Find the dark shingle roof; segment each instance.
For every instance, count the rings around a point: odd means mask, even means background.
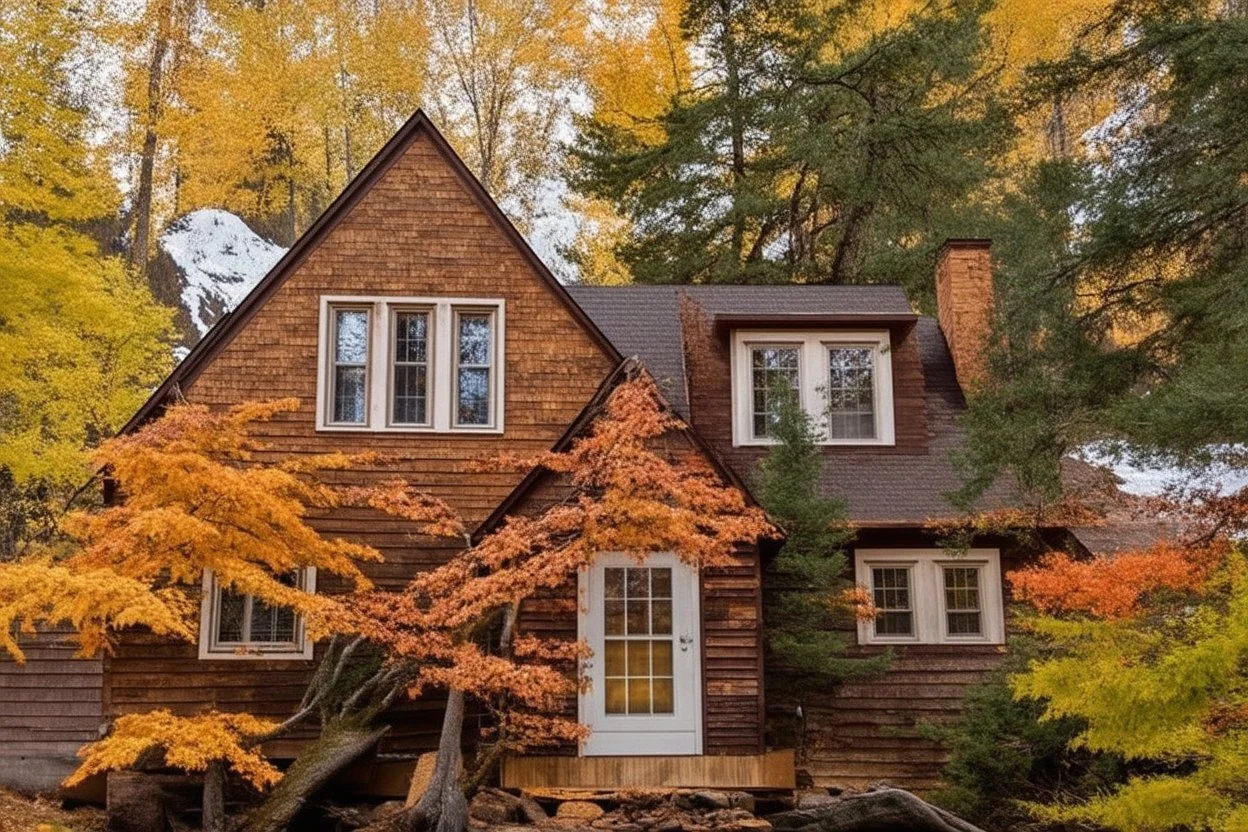
[[[638,355],[661,385],[671,405],[687,418],[690,408],[680,320],[680,295],[687,292],[707,315],[727,314],[784,315],[823,314],[875,316],[909,314],[913,310],[901,286],[640,286],[617,287],[569,286],[571,295],[623,355]],[[822,477],[825,493],[845,500],[852,520],[864,524],[920,524],[932,518],[945,518],[958,514],[945,496],[960,484],[950,454],[963,440],[956,418],[965,405],[948,347],[935,319],[921,316],[914,325],[924,375],[927,441],[925,448],[911,453],[882,453],[841,447],[827,453]],[[986,494],[979,507],[994,508],[1010,504],[1009,494],[1001,487]],[[739,468],[750,466],[757,453],[738,453],[725,447],[719,451]],[[747,479],[752,471],[738,470],[739,475]]]
[[[599,286],[571,285],[567,290],[623,356],[638,355],[659,383],[671,406],[684,416],[689,416],[689,400],[680,321],[680,296],[685,293],[694,299],[705,313],[713,317],[718,314],[793,315],[816,313],[854,315],[906,314],[913,311],[902,287],[890,285],[847,286],[801,285],[657,285]]]

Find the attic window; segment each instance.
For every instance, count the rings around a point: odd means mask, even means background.
[[[804,332],[736,330],[733,334],[733,377],[734,445],[764,445],[774,443],[777,391],[790,383],[815,426],[823,445],[892,445],[894,441],[891,364],[887,331],[840,331]]]
[[[504,304],[501,299],[379,297],[322,297],[319,357],[317,429],[322,431],[471,432],[502,433],[503,411],[503,346]]]

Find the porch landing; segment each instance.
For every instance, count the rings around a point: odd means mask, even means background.
[[[510,758],[503,761],[501,784],[504,788],[523,789],[566,789],[611,790],[627,788],[693,788],[787,790],[795,788],[795,766],[793,749],[781,749],[758,755],[735,756],[713,755],[687,756],[558,756]]]

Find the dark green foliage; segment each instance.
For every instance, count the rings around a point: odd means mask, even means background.
[[[1052,803],[1088,797],[1125,779],[1121,761],[1113,756],[1069,749],[1069,744],[1083,728],[1075,719],[1039,721],[1044,708],[1038,700],[1014,698],[1007,677],[1023,670],[1038,653],[1038,645],[1020,636],[1010,640],[1010,652],[1003,666],[968,693],[966,712],[959,722],[949,726],[923,725],[923,735],[943,742],[951,751],[951,760],[942,773],[948,785],[929,796],[932,801],[989,830],[1059,829],[1036,821],[1021,804],[1025,802]]]
[[[1248,17],[1205,4],[1155,0],[1121,0],[1103,25],[1091,30],[1068,59],[1035,71],[1037,97],[1100,94],[1119,102],[1084,160],[1047,162],[1029,180],[1018,197],[1004,204],[997,229],[1001,344],[993,361],[997,386],[971,403],[971,493],[1002,472],[1015,473],[1027,489],[1052,497],[1058,488],[1057,466],[1067,450],[1097,439],[1123,441],[1138,455],[1200,465],[1222,452],[1234,457],[1248,430],[1248,263],[1248,53]]]
[[[639,282],[848,282],[862,279],[928,281],[934,249],[956,224],[966,236],[964,202],[990,175],[988,161],[1011,135],[1000,108],[990,97],[984,64],[987,41],[980,22],[988,0],[952,0],[932,4],[872,38],[860,39],[872,10],[858,0],[821,5],[818,13],[802,3],[752,0],[697,0],[686,9],[685,36],[703,46],[710,68],[704,84],[675,98],[661,119],[667,138],[656,146],[642,144],[627,130],[591,120],[583,122],[575,150],[580,172],[573,182],[579,191],[608,200],[633,224],[633,234],[618,253]]]
[[[845,679],[881,671],[889,661],[887,656],[864,658],[845,655],[853,640],[846,626],[853,623],[852,612],[842,594],[852,587],[845,548],[852,535],[845,522],[844,508],[839,501],[822,496],[819,482],[822,456],[809,415],[788,394],[775,397],[781,402],[774,434],[780,441],[760,464],[754,490],[760,503],[785,534],[783,546],[766,568],[765,583],[769,595],[764,606],[767,645],[773,670],[783,677],[783,690],[800,698],[803,691],[825,689]]]

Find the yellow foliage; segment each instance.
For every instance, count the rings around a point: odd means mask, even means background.
[[[149,749],[160,748],[166,765],[188,772],[204,772],[212,762],[222,762],[250,784],[261,789],[274,785],[282,775],[254,746],[255,740],[274,730],[278,723],[259,719],[249,714],[212,712],[190,717],[175,716],[166,710],[122,716],[116,720],[109,735],[104,739],[86,746],[78,752],[82,762],[77,770],[66,779],[65,785],[73,786],[96,774],[131,767]]]
[[[69,230],[32,223],[10,226],[0,238],[0,279],[5,301],[0,326],[0,400],[5,401],[3,430],[0,434],[0,466],[8,466],[20,481],[34,476],[75,486],[87,478],[88,447],[115,432],[143,401],[170,366],[170,313],[155,303],[147,289],[125,270],[118,258],[103,257],[89,239]]]
[[[1132,779],[1127,785],[1079,805],[1031,807],[1039,817],[1135,832],[1161,832],[1176,828],[1239,832],[1248,827],[1248,809],[1242,802],[1243,784],[1248,777],[1248,689],[1242,669],[1248,658],[1248,563],[1240,552],[1231,552],[1221,570],[1199,589],[1198,597],[1181,596],[1170,602],[1155,598],[1130,614],[1030,618],[1029,625],[1061,651],[1057,656],[1038,661],[1010,681],[1017,696],[1044,700],[1046,718],[1075,717],[1086,725],[1075,744],[1170,769],[1168,773]]]

